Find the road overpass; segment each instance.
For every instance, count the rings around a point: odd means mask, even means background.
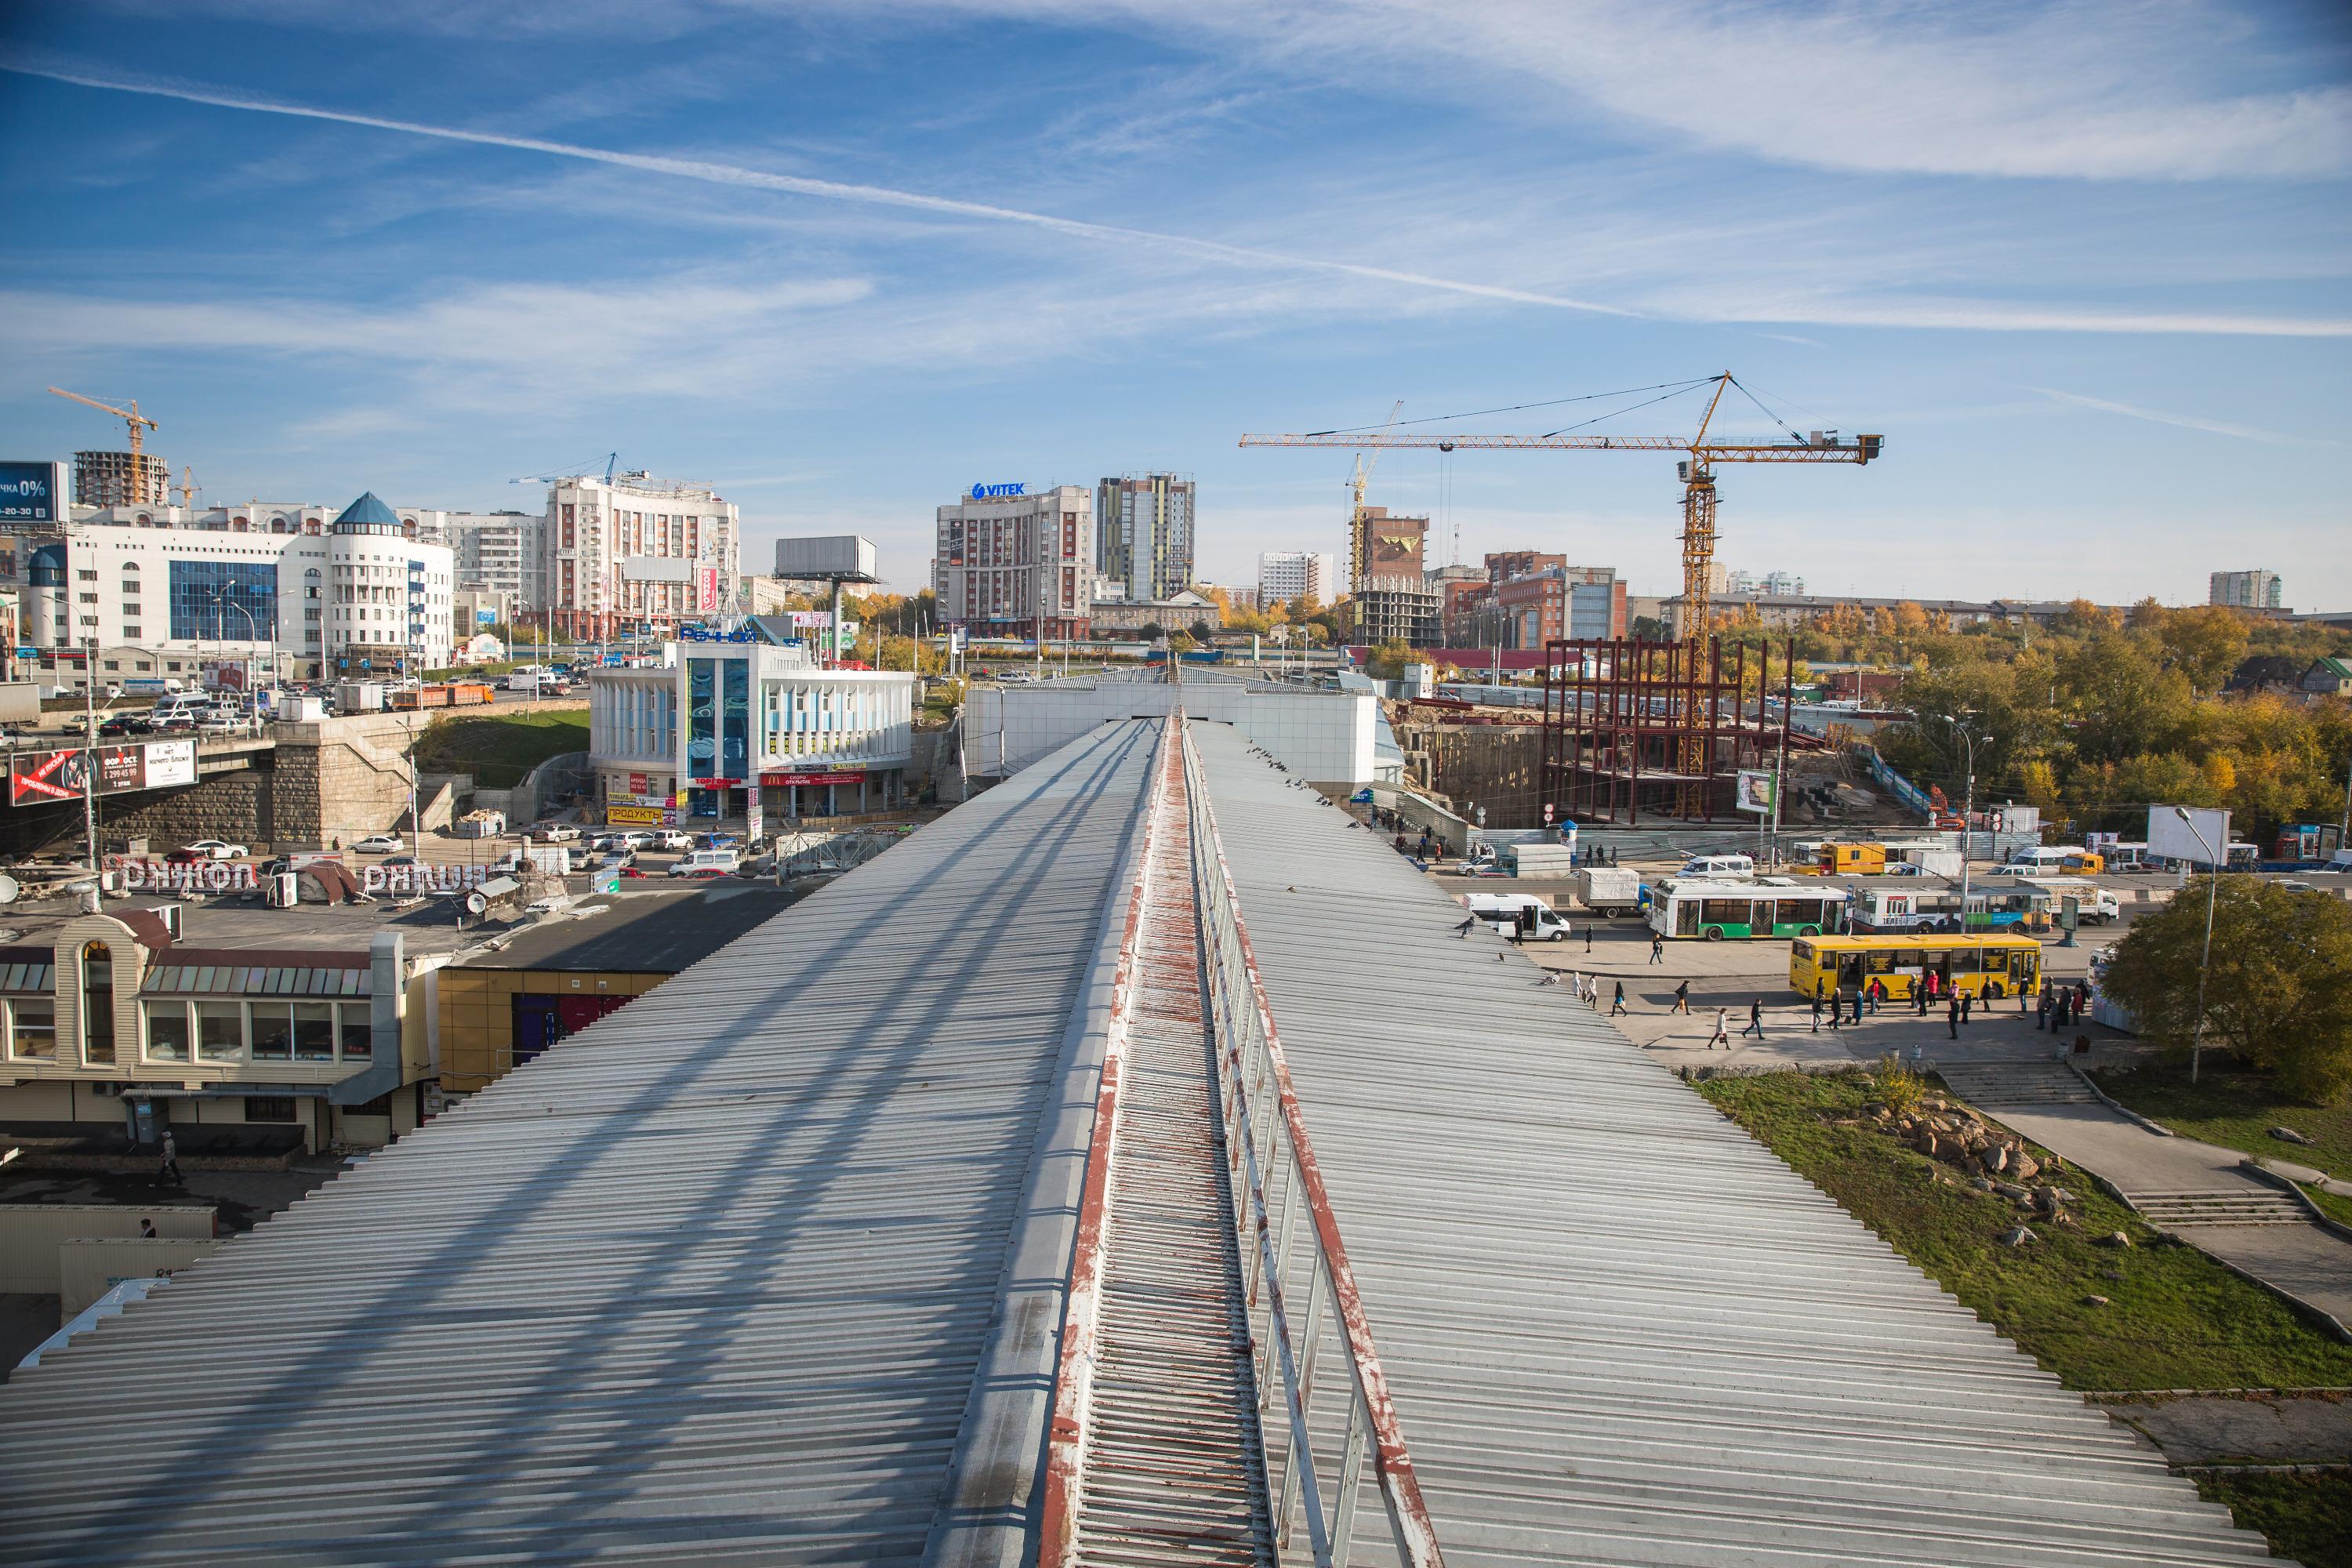
[[[1118,721],[1082,736],[215,1252],[0,1390],[0,1535],[15,1563],[1199,1563],[2091,1565],[2260,1563],[2266,1548],[1790,1171],[1483,931],[1389,850],[1230,728],[1184,718]]]

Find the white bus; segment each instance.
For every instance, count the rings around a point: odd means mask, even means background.
[[[1648,918],[1652,929],[1666,938],[1707,940],[1783,938],[1836,933],[1844,930],[1849,896],[1844,889],[1812,880],[1801,884],[1790,878],[1759,882],[1667,879],[1652,889]]]

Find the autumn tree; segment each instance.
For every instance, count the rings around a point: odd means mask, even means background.
[[[2223,876],[2214,896],[2210,968],[2205,971],[2203,1039],[2273,1077],[2282,1089],[2315,1104],[2341,1100],[2352,1088],[2352,906],[2326,893],[2294,891],[2246,876]],[[2207,879],[2193,879],[2164,910],[2140,918],[2122,941],[2102,983],[2104,991],[2132,1014],[2138,1033],[2173,1048],[2186,1048],[2198,1032],[2200,962],[2205,951]]]

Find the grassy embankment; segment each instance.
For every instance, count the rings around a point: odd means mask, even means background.
[[[2186,1137],[2323,1171],[2341,1181],[2352,1181],[2352,1101],[2319,1107],[2281,1096],[2266,1075],[2232,1069],[2226,1057],[2218,1064],[2209,1057],[2197,1082],[2191,1084],[2185,1066],[2165,1063],[2095,1075],[2101,1088],[2117,1101]],[[2315,1204],[2341,1224],[2352,1225],[2352,1199],[2313,1188],[2305,1189]],[[2284,1127],[2315,1141],[2309,1145],[2270,1137],[2272,1127]]]
[[[419,735],[415,743],[420,772],[472,773],[480,787],[501,790],[518,785],[531,768],[555,756],[589,749],[589,720],[584,708],[537,712],[503,708],[494,712],[473,711],[437,720]]]

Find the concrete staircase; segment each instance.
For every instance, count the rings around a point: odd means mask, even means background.
[[[2244,1187],[2200,1191],[2133,1193],[2130,1202],[2148,1222],[2163,1229],[2200,1226],[2305,1225],[2310,1222],[2305,1211],[2286,1193],[2248,1185]]]
[[[1979,1109],[2098,1103],[2098,1095],[2070,1068],[2061,1062],[2046,1059],[1938,1063],[1935,1068],[1953,1092]]]

